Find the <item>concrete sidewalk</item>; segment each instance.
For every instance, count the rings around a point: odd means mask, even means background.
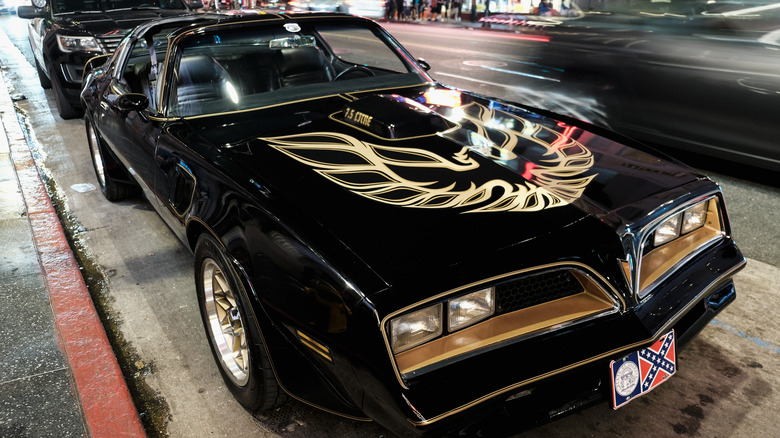
[[[145,433],[127,387],[88,292],[31,154],[4,79],[0,73],[0,119],[3,128],[0,137],[0,304],[0,437],[143,437]]]

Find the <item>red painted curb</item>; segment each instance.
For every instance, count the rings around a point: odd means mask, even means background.
[[[11,160],[14,165],[32,229],[33,238],[47,287],[54,315],[54,321],[60,345],[70,366],[90,437],[145,437],[146,435],[128,389],[72,252],[64,235],[63,230],[41,178],[17,119],[15,109],[0,77],[0,116],[9,144]]]

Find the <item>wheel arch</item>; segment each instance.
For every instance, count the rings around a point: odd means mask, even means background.
[[[94,129],[108,163],[105,168],[106,173],[112,178],[118,182],[129,185],[136,186],[137,184],[114,151],[113,148],[108,145],[106,141],[100,133],[94,120],[94,116],[90,112],[86,111],[84,117],[85,123],[92,124],[92,128]]]
[[[292,324],[291,320],[278,317],[286,312],[271,301],[267,302],[266,294],[283,295],[290,285],[266,285],[263,280],[287,276],[284,272],[261,272],[273,265],[272,249],[258,247],[256,236],[247,237],[244,230],[240,233],[235,233],[235,226],[253,228],[243,220],[238,224],[231,221],[230,225],[224,223],[213,228],[201,218],[191,217],[187,223],[186,236],[187,245],[194,250],[200,237],[205,234],[213,237],[220,246],[242,286],[240,291],[251,310],[249,322],[257,333],[269,359],[275,377],[281,389],[292,398],[327,412],[355,420],[364,421],[369,420],[359,408],[363,395],[361,391],[344,383],[356,380],[351,364],[343,355],[338,358],[339,364],[329,363],[306,346],[306,341],[311,342],[310,334],[316,343],[329,344],[330,340],[320,337],[302,324]],[[258,262],[257,257],[268,260],[268,266]],[[246,215],[232,210],[230,216],[244,216]],[[252,253],[253,257],[249,258],[244,252]],[[235,255],[232,250],[239,251]]]
[[[201,235],[206,233],[210,234],[224,247],[224,245],[221,240],[203,221],[196,217],[191,217],[187,223],[186,230],[186,238],[188,247],[193,253]]]

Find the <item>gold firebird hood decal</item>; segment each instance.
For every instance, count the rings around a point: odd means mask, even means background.
[[[354,193],[376,201],[397,206],[420,208],[462,208],[466,212],[495,212],[499,211],[530,212],[569,204],[580,197],[595,175],[582,176],[592,167],[594,160],[591,152],[579,142],[562,133],[507,112],[489,109],[481,105],[473,104],[458,108],[460,123],[473,123],[476,127],[474,139],[481,140],[478,145],[465,146],[448,159],[421,148],[396,147],[365,142],[347,134],[328,132],[317,132],[262,138],[270,146],[302,163],[309,165],[320,175]],[[526,167],[524,183],[513,183],[500,179],[495,179],[479,184],[472,181],[468,188],[457,190],[454,173],[452,181],[414,181],[403,177],[393,168],[429,168],[459,173],[473,171],[481,166],[470,153],[472,151],[503,164],[508,160],[518,160],[513,151],[521,139],[531,141],[545,148],[544,160]],[[503,138],[502,145],[487,139],[489,131],[494,138],[497,131]],[[502,118],[522,127],[521,131],[507,127],[508,123],[494,123]],[[551,143],[542,138],[553,138]]]

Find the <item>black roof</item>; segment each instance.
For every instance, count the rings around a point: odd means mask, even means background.
[[[282,14],[274,13],[246,14],[229,14],[207,13],[176,16],[152,20],[137,27],[134,32],[135,36],[147,34],[150,30],[155,34],[157,28],[164,27],[174,28],[169,37],[175,37],[192,29],[206,26],[251,23],[256,25],[263,22],[270,23],[291,22],[303,20],[309,21],[314,20],[320,21],[359,22],[371,22],[371,20],[347,14],[325,12],[321,13],[307,13],[286,13]]]

